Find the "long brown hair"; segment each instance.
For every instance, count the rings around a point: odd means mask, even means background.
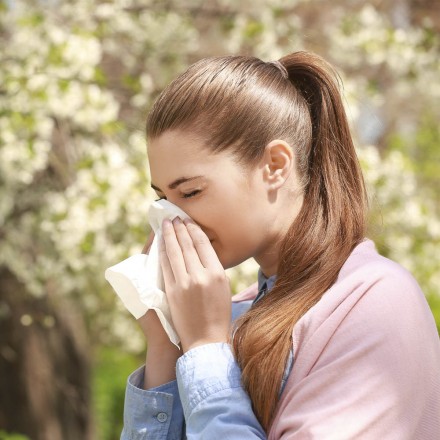
[[[301,50],[288,55],[271,64],[254,57],[235,56],[207,58],[192,65],[163,91],[156,101],[147,119],[147,135],[150,140],[171,129],[181,129],[198,135],[213,152],[230,149],[245,166],[253,166],[262,156],[266,145],[273,139],[283,139],[293,147],[297,162],[297,171],[304,187],[304,202],[298,216],[294,219],[280,249],[276,282],[270,292],[237,320],[232,344],[236,358],[242,370],[242,382],[251,399],[254,411],[263,427],[268,431],[276,409],[283,374],[292,343],[291,338],[293,326],[322,296],[335,281],[342,266],[355,246],[365,238],[366,196],[363,178],[352,140],[340,93],[338,77],[330,65],[317,55]]]

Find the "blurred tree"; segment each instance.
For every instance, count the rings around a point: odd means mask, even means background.
[[[0,428],[27,434],[33,439],[85,439],[94,437],[90,415],[90,373],[89,369],[90,347],[101,341],[129,339],[125,317],[118,319],[114,299],[104,288],[103,269],[140,248],[147,235],[145,213],[148,205],[146,159],[142,137],[136,133],[142,116],[139,108],[145,106],[155,84],[154,74],[166,82],[168,78],[162,73],[175,71],[184,59],[178,53],[188,54],[192,41],[192,33],[177,14],[146,11],[142,13],[130,8],[127,2],[97,4],[91,1],[75,1],[52,5],[41,2],[2,3],[0,55],[0,210],[1,241],[0,270],[1,293],[0,304],[0,396]],[[89,341],[81,337],[86,325]]]
[[[240,53],[271,60],[298,49],[314,50],[333,62],[343,76],[347,106],[372,197],[372,234],[382,252],[412,270],[427,294],[437,299],[440,276],[436,255],[440,239],[437,193],[432,189],[440,174],[438,157],[440,84],[438,77],[440,59],[438,9],[435,3],[405,0],[380,2],[300,0],[191,1],[115,0],[110,2],[86,0],[0,2],[0,367],[3,375],[0,381],[0,429],[26,433],[36,440],[47,438],[96,438],[89,416],[89,359],[99,343],[139,352],[144,344],[132,319],[116,300],[102,274],[105,268],[141,249],[148,231],[147,209],[151,199],[142,121],[152,101],[162,88],[190,63],[204,56]],[[256,265],[249,262],[229,272],[236,291],[255,278]],[[33,352],[38,352],[38,362],[31,362]]]
[[[19,431],[34,439],[68,439],[89,438],[91,420],[88,413],[90,399],[89,384],[89,357],[85,349],[84,336],[78,327],[81,321],[75,318],[66,300],[52,297],[35,298],[24,294],[26,290],[11,273],[4,269],[0,273],[2,285],[2,316],[0,320],[0,345],[1,349],[0,364],[0,426],[9,431]]]

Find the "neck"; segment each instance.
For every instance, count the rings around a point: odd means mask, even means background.
[[[262,250],[258,254],[254,256],[255,261],[257,262],[261,270],[265,277],[269,277],[277,274],[278,265],[279,261],[279,253],[281,245],[285,235],[285,231],[281,231],[276,234],[271,234],[270,236],[264,244]]]
[[[274,222],[275,228],[272,234],[268,234],[268,238],[264,242],[262,249],[254,257],[255,260],[259,265],[263,274],[267,277],[277,274],[278,269],[280,249],[287,233],[290,227],[296,218],[303,204],[303,195],[297,196],[296,194],[287,201],[291,203],[293,197],[295,201],[291,206],[293,207],[289,210],[278,207]],[[284,216],[279,215],[280,211],[284,213]]]

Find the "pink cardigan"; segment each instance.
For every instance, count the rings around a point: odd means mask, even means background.
[[[292,330],[294,359],[293,368],[279,402],[268,439],[317,439],[440,440],[440,343],[434,319],[424,295],[410,273],[394,262],[377,254],[373,241],[367,240],[356,247],[342,268],[336,283],[324,295],[298,322]],[[234,297],[233,302],[254,298],[257,292],[255,285]]]

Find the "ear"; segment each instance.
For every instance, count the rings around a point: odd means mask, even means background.
[[[264,154],[262,159],[263,161],[263,170],[265,181],[270,185],[270,189],[273,190],[279,189],[286,181],[292,170],[294,162],[294,158],[292,149],[288,143],[282,140],[276,139],[266,145]]]

